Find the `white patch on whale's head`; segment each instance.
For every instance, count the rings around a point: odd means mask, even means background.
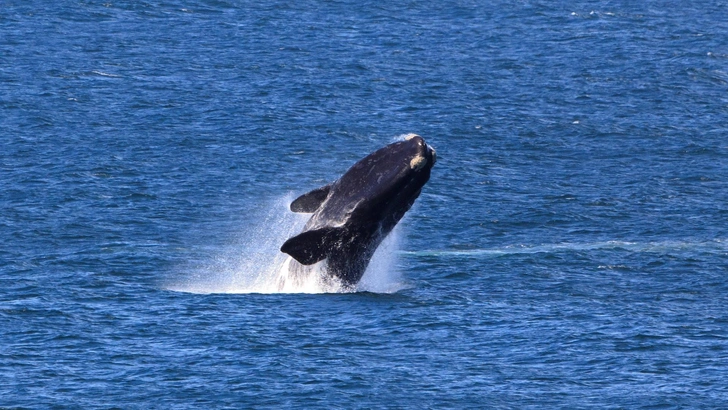
[[[425,166],[427,162],[427,160],[423,155],[419,155],[415,157],[410,161],[410,168],[415,171],[419,170]]]
[[[409,140],[416,137],[420,137],[419,136],[418,134],[410,133],[405,135],[404,134],[404,139],[408,141]]]

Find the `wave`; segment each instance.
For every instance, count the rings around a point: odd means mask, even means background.
[[[669,241],[645,242],[609,241],[590,243],[567,243],[532,245],[512,245],[503,247],[479,249],[400,251],[400,254],[411,257],[480,257],[528,254],[581,252],[588,251],[624,251],[636,253],[664,253],[687,252],[699,252],[715,254],[723,254],[728,253],[728,240],[713,240],[711,241]]]
[[[122,76],[120,75],[109,73],[103,72],[98,70],[94,70],[90,73],[99,76],[105,77],[116,78],[122,78]]]

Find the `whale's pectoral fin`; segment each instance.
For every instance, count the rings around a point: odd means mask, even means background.
[[[291,203],[290,208],[292,212],[301,213],[311,213],[315,212],[326,199],[331,189],[331,185],[327,185],[313,190],[297,198]]]
[[[287,253],[303,265],[310,265],[320,261],[327,257],[327,250],[331,249],[339,239],[341,228],[329,228],[331,227],[305,231],[298,235],[288,239],[281,247],[281,251]]]

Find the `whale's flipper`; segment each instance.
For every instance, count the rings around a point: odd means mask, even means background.
[[[327,186],[320,187],[300,196],[291,203],[290,208],[292,212],[301,213],[314,213],[327,198],[331,189],[331,185],[325,185]]]
[[[344,230],[341,228],[326,227],[318,229],[306,231],[287,240],[281,247],[281,251],[287,253],[303,265],[311,265],[324,259],[328,256],[326,251],[329,251],[335,246],[336,242],[341,240],[341,236]]]

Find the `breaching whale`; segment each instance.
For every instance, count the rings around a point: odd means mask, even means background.
[[[403,140],[388,145],[372,153],[356,163],[337,180],[330,184],[313,190],[295,199],[290,206],[291,211],[299,213],[313,213],[301,232],[283,243],[280,250],[295,259],[290,261],[289,272],[298,276],[307,274],[306,266],[314,264],[325,259],[327,274],[340,280],[344,286],[352,287],[360,281],[377,247],[411,207],[430,177],[430,172],[436,160],[436,151],[424,142],[423,138],[415,134],[409,134]]]

